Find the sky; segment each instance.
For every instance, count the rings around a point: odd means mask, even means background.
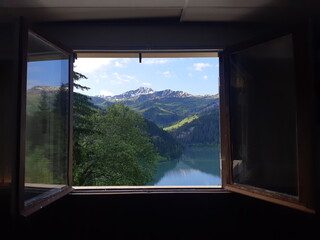
[[[44,86],[59,87],[63,84],[67,83],[69,75],[68,73],[69,69],[69,64],[68,60],[56,60],[36,61],[28,62],[27,71],[27,90],[35,86]]]
[[[104,95],[105,96],[112,96],[120,94],[130,90],[134,90],[140,87],[146,87],[151,88],[155,91],[159,91],[167,89],[183,91],[194,95],[217,94],[218,90],[219,68],[218,57],[212,57],[208,58],[143,58],[140,64],[138,58],[78,58],[75,62],[74,67],[74,71],[79,72],[88,78],[76,82],[91,89],[87,91],[83,91],[76,89],[73,90],[90,96]]]

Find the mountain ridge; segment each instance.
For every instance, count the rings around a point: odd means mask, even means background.
[[[92,98],[100,98],[104,99],[108,101],[114,101],[135,100],[146,100],[159,98],[168,97],[181,97],[179,98],[188,97],[199,97],[218,96],[218,94],[210,95],[211,94],[201,95],[194,95],[183,91],[167,89],[158,91],[156,91],[150,88],[144,87],[138,87],[140,88],[134,90],[130,90],[120,94],[112,96],[108,96],[100,95],[92,96]]]
[[[141,113],[143,117],[155,123],[161,128],[168,127],[181,120],[189,116],[197,114],[200,111],[205,111],[205,108],[214,108],[219,107],[219,94],[211,95],[194,95],[181,91],[176,91],[169,89],[159,91],[155,91],[150,88],[144,88],[142,87],[135,90],[131,90],[119,95],[111,97],[90,97],[93,104],[102,109],[106,109],[115,102],[121,102],[128,106],[134,110]]]

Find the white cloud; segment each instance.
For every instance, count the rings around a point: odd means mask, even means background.
[[[164,76],[168,78],[172,77],[172,75],[170,71],[166,71],[162,73]]]
[[[116,85],[120,85],[126,83],[128,83],[135,80],[135,77],[131,75],[121,74],[120,74],[116,72],[115,71],[112,75],[114,79],[110,81],[110,83]]]
[[[141,83],[143,86],[151,86],[151,84],[152,83],[145,82]]]
[[[169,62],[169,59],[153,59],[155,58],[148,59],[144,59],[143,57],[142,62],[142,63],[150,65],[155,64],[163,64]]]
[[[106,90],[100,90],[99,94],[100,92],[100,95],[107,96],[111,96],[115,95],[111,92]]]
[[[124,67],[124,66],[121,62],[117,61],[116,61],[114,65],[116,67]]]
[[[209,76],[205,75],[204,74],[203,79],[208,79],[208,77]]]
[[[114,60],[115,59],[105,58],[80,58],[75,61],[75,69],[77,72],[84,73],[88,73],[93,72],[98,69],[102,67],[110,65]]]
[[[204,68],[213,66],[211,64],[207,63],[194,63],[193,66],[194,70],[198,71],[202,71],[203,69]]]
[[[110,77],[105,73],[100,73],[97,77],[100,79],[107,79]]]

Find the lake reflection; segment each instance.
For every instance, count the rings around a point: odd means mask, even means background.
[[[159,163],[156,174],[154,176],[154,181],[148,185],[161,186],[170,186],[174,185],[185,186],[192,186],[196,185],[200,186],[217,185],[221,185],[220,168],[220,147],[209,147],[192,147],[186,148],[184,152],[180,158],[172,160]]]

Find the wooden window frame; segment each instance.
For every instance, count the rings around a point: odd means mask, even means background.
[[[72,155],[73,151],[72,146],[72,125],[73,117],[72,119],[73,96],[72,92],[73,86],[73,66],[74,56],[73,51],[51,37],[30,26],[25,19],[21,19],[20,24],[20,74],[19,78],[21,79],[20,92],[20,127],[19,160],[18,190],[18,196],[17,207],[21,215],[27,216],[33,213],[47,205],[66,195],[72,191]],[[25,186],[25,146],[26,134],[25,136],[26,128],[26,99],[27,73],[28,35],[30,32],[45,42],[53,46],[69,56],[69,85],[68,108],[69,113],[68,120],[68,151],[67,174],[67,183],[63,187],[55,189],[51,193],[47,194],[40,198],[36,198],[26,205],[25,204],[24,196]],[[43,186],[38,185],[39,189],[43,188]]]
[[[235,192],[256,198],[303,211],[311,213],[315,213],[315,207],[314,194],[315,190],[313,161],[313,135],[312,131],[313,125],[312,117],[313,105],[311,69],[308,68],[309,59],[306,38],[307,34],[305,26],[302,26],[285,32],[270,34],[236,45],[224,50],[220,54],[220,75],[221,79],[220,86],[220,98],[221,110],[220,114],[221,126],[221,158],[223,181],[223,188],[232,192]],[[297,112],[296,117],[297,157],[298,193],[297,197],[290,196],[261,188],[235,183],[232,176],[232,153],[231,149],[232,143],[231,139],[230,108],[230,80],[231,78],[230,53],[249,48],[262,43],[284,36],[289,34],[292,34],[293,44],[294,66],[295,75]]]
[[[147,193],[147,194],[154,193],[231,193],[222,188],[222,171],[220,171],[221,185],[215,185],[209,186],[203,185],[171,186],[73,186],[74,191],[72,193],[73,195],[102,194],[129,194],[136,193],[140,194]],[[153,58],[187,58],[194,57],[192,58],[210,57],[212,58],[219,57],[219,53],[223,50],[219,49],[185,49],[171,48],[173,49],[153,50],[121,50],[97,51],[87,50],[75,51],[76,57],[87,58],[134,58],[138,59]],[[221,158],[220,160],[220,170],[221,168]],[[219,80],[218,84],[220,84]],[[220,127],[219,131],[221,131]]]

